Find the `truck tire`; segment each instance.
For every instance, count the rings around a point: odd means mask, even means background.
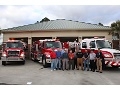
[[[38,62],[38,60],[36,59],[34,59],[34,62]]]
[[[2,61],[2,65],[6,66],[6,61]]]
[[[21,62],[23,63],[22,64],[24,65],[25,64],[25,60]]]
[[[119,68],[119,66],[111,66],[114,68]]]
[[[47,68],[48,66],[46,60],[46,58],[44,56],[42,62],[44,68]]]

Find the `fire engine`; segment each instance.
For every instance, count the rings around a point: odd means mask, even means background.
[[[95,51],[95,54],[99,48],[100,49],[103,55],[105,61],[105,65],[109,66],[110,67],[120,67],[120,51],[115,49],[112,49],[112,47],[109,41],[104,38],[100,38],[96,37],[95,38],[87,39],[83,39],[80,43],[80,47],[83,53],[84,52],[86,48],[88,51],[92,49]]]
[[[23,42],[19,40],[9,40],[5,42],[3,42],[2,47],[2,54],[1,58],[2,62],[2,65],[6,65],[8,63],[6,62],[18,61],[23,62],[21,63],[25,64],[25,55]]]
[[[38,61],[43,64],[44,67],[46,68],[48,65],[49,64],[51,63],[51,59],[50,54],[53,50],[56,51],[58,47],[59,48],[62,49],[62,45],[61,42],[55,39],[47,39],[43,40],[39,40],[34,42],[32,46],[31,53],[31,59],[34,61]]]

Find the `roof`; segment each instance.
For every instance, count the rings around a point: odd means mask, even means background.
[[[43,31],[47,30],[45,31],[50,30],[110,30],[110,27],[106,26],[102,26],[95,24],[88,23],[75,21],[70,20],[58,19],[57,20],[53,20],[45,22],[40,23],[40,22],[33,24],[26,25],[22,26],[15,27],[6,29],[3,29],[2,32],[7,32],[22,31],[40,31],[45,30]]]

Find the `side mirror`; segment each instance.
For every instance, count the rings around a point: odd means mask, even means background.
[[[88,46],[91,48],[95,48],[95,46]]]
[[[92,46],[89,46],[89,48],[92,48]]]

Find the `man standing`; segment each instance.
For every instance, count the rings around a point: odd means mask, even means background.
[[[68,50],[66,49],[64,53],[62,55],[62,65],[63,63],[62,67],[63,65],[63,71],[66,69],[68,70]],[[66,67],[66,68],[65,68],[65,67]]]
[[[62,50],[61,48],[61,68],[63,71],[63,61],[62,56],[65,51],[65,47],[64,46]]]
[[[77,51],[75,51],[74,54],[74,69],[77,69],[77,56],[76,55]]]
[[[56,69],[62,70],[61,69],[61,50],[58,48],[56,52],[57,59],[56,60]]]
[[[72,51],[71,49],[68,55],[69,57],[69,71],[71,68],[72,65],[72,70],[74,70],[74,53]]]
[[[99,72],[102,73],[102,62],[103,56],[101,51],[99,50],[101,49],[98,49],[98,53],[96,53],[96,57],[97,59],[96,63],[97,67],[97,71],[95,72]]]
[[[54,51],[52,51],[50,55],[51,57],[51,71],[56,70],[56,52]]]
[[[96,55],[92,49],[89,56],[90,62],[91,71],[95,72],[96,63],[95,65],[95,63]]]
[[[79,50],[76,54],[77,58],[77,70],[79,70],[79,66],[81,65],[81,70],[83,70],[83,54],[80,49]]]
[[[85,50],[85,52],[83,56],[84,60],[84,70],[86,70],[86,64],[87,66],[87,71],[89,71],[89,54],[87,50]]]

